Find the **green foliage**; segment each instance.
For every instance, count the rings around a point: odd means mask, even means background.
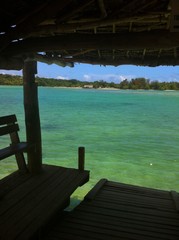
[[[21,76],[17,76],[13,75],[12,77],[12,75],[4,74],[0,74],[0,85],[22,85],[23,83],[22,78]]]
[[[139,89],[150,90],[148,89],[157,90],[179,90],[179,82],[159,82],[155,80],[150,82],[150,80],[149,79],[141,78],[137,78],[135,79],[131,79],[131,81],[129,81],[126,79],[119,84],[120,89],[132,89],[136,90]]]
[[[127,89],[131,89],[135,90],[140,89],[150,90],[148,89],[157,90],[179,90],[179,82],[165,82],[151,81],[148,79],[143,78],[139,78],[131,79],[130,81],[126,79],[117,84],[113,82],[109,83],[102,80],[92,82],[88,82],[80,81],[75,79],[67,80],[59,79],[59,80],[51,78],[44,78],[36,77],[36,82],[37,82],[39,86],[50,87],[83,87],[88,85],[92,85],[94,89],[95,88],[108,88]],[[0,85],[23,85],[23,83],[22,76],[14,76],[6,74],[0,74]]]

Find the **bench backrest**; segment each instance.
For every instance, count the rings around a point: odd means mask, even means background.
[[[18,166],[21,171],[26,172],[27,170],[27,169],[24,156],[22,151],[27,149],[27,143],[21,143],[19,137],[18,133],[19,129],[19,124],[18,126],[16,115],[13,114],[13,115],[4,116],[0,117],[0,136],[7,135],[11,136],[10,137],[10,146],[6,147],[7,148],[0,149],[0,160],[1,160],[12,155],[15,155]]]
[[[6,116],[0,117],[0,136],[1,136],[5,135],[10,134],[10,136],[13,136],[14,135],[13,132],[14,134],[15,132],[15,136],[19,130],[19,127],[17,123],[16,124],[17,120],[16,115],[10,115]],[[12,140],[19,141],[19,137],[18,139],[11,139],[12,142]]]

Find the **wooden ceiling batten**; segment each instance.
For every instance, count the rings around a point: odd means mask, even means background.
[[[73,5],[70,9],[68,8],[64,14],[60,14],[59,17],[57,14],[57,18],[56,22],[57,24],[62,23],[65,21],[70,19],[75,15],[84,9],[89,5],[95,1],[93,0],[83,0],[80,4],[76,5]]]

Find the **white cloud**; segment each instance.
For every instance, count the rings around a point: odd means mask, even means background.
[[[86,82],[90,81],[88,82],[93,81],[92,79],[92,77],[93,76],[85,74],[83,77],[84,81],[88,81]]]
[[[0,70],[0,74],[6,75],[4,74],[13,75],[22,75],[22,71],[10,70]]]
[[[131,75],[127,75],[111,74],[84,74],[83,76],[83,80],[86,81],[91,82],[89,81],[94,81],[103,80],[107,82],[113,82],[118,83],[126,79],[130,80],[131,79],[136,77]]]
[[[60,75],[56,77],[56,79],[61,80],[69,80],[69,77],[60,76]]]

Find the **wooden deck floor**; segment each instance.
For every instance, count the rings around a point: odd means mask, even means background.
[[[123,239],[128,240],[179,240],[179,211],[178,207],[179,199],[179,195],[173,192],[144,188],[103,180],[101,180],[91,192],[89,192],[82,203],[74,210],[66,215],[63,220],[57,222],[43,239],[48,240],[53,240],[57,239],[64,240],[89,240],[87,239],[95,240],[99,239],[104,240],[119,240]]]
[[[76,169],[72,169],[47,165],[43,165],[43,170],[40,174],[33,176],[29,174],[21,175],[17,172],[16,172],[0,181],[0,240],[29,239],[40,228],[58,211],[64,208],[69,200],[70,196],[77,188],[79,186],[85,183],[89,178],[89,171],[80,171]]]

